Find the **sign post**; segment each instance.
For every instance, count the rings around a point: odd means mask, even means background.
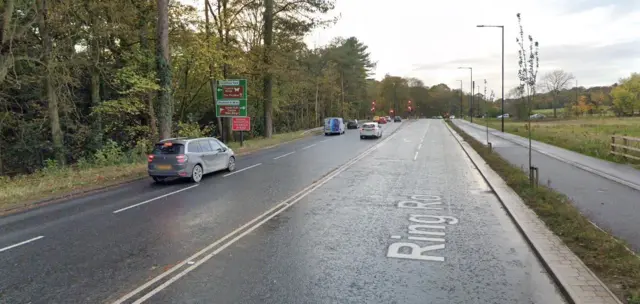
[[[228,79],[226,80],[220,80],[217,82],[216,95],[216,115],[219,117],[247,117],[247,83],[246,79]]]
[[[233,117],[232,120],[232,131],[240,131],[240,141],[242,147],[243,145],[243,137],[244,131],[250,131],[251,129],[250,117]]]
[[[233,117],[232,127],[232,131],[236,131],[236,118],[248,118],[247,99],[247,79],[227,79],[223,80],[218,80],[216,90],[216,117]],[[243,146],[243,137],[244,129],[239,129],[241,137],[241,146]],[[250,126],[249,123],[246,124]]]

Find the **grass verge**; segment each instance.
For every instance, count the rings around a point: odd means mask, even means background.
[[[590,117],[586,118],[563,120],[536,121],[532,123],[532,138],[536,140],[594,157],[620,163],[630,163],[639,168],[640,161],[632,161],[613,155],[609,153],[611,140],[611,135],[624,135],[634,137],[640,137],[640,119],[636,117],[632,118],[602,117]],[[519,136],[528,137],[527,121],[505,121],[505,132],[511,133]],[[500,129],[501,125],[500,119],[489,119],[489,127],[496,129]],[[477,123],[483,125],[486,123],[484,119],[478,119]],[[640,148],[640,144],[635,144],[631,143],[633,147]]]
[[[496,153],[490,153],[486,147],[452,123],[448,121],[449,125],[469,143],[477,153],[481,155],[488,165],[502,177],[506,182],[545,223],[593,272],[621,299],[630,304],[640,304],[640,258],[628,250],[624,242],[597,228],[585,217],[578,211],[567,197],[544,186],[534,188],[529,185],[528,176],[520,169],[510,164]]]
[[[11,179],[0,177],[0,214],[26,209],[36,206],[41,202],[112,186],[147,176],[147,166],[145,161],[144,163],[132,163],[109,166],[83,168],[65,167],[42,171],[34,174],[18,176]],[[269,138],[255,138],[244,141],[244,145],[240,148],[240,143],[233,142],[229,145],[238,154],[246,154],[254,151],[316,134],[319,132],[311,132],[304,134],[300,131],[276,134]]]

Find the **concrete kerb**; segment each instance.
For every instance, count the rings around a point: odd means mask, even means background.
[[[447,125],[448,129],[457,141],[493,191],[518,229],[548,272],[568,301],[575,304],[592,303],[623,304],[594,273],[555,235],[547,227],[513,190],[506,183],[461,136]]]
[[[588,172],[598,175],[602,177],[621,184],[636,190],[640,191],[640,185],[634,183],[611,175],[609,174],[582,164],[578,163],[551,153],[545,152],[538,149],[532,147],[532,150],[555,159],[569,164],[573,166]],[[523,147],[528,148],[528,145],[523,144],[515,140],[496,134],[492,132],[491,135],[498,137]],[[469,124],[472,128],[480,129],[478,125],[468,122],[464,121],[464,123]],[[481,129],[484,131],[484,128]]]

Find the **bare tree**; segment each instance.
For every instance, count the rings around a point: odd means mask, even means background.
[[[529,43],[528,50],[525,46],[525,42],[524,33],[521,20],[521,15],[519,12],[517,16],[519,28],[519,37],[516,38],[519,48],[518,54],[519,62],[519,69],[518,73],[520,84],[519,89],[523,97],[527,102],[527,107],[526,114],[528,119],[529,155],[530,183],[534,184],[532,161],[531,122],[532,103],[536,93],[537,86],[536,86],[539,63],[539,42],[534,40],[532,36],[528,34],[528,39]]]
[[[542,77],[542,86],[547,90],[552,93],[553,97],[552,105],[554,118],[558,117],[557,116],[556,112],[557,106],[557,101],[560,91],[567,88],[570,81],[574,79],[574,76],[570,73],[568,73],[560,69],[549,72]]]

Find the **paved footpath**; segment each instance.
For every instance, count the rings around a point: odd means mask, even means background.
[[[640,175],[640,171],[625,165],[617,164],[594,158],[543,143],[533,141],[532,162],[539,170],[539,182],[546,185],[570,198],[581,213],[588,217],[595,225],[626,241],[636,253],[640,252]],[[494,150],[510,163],[525,170],[528,166],[528,139],[515,135],[501,132],[490,128],[489,140]],[[459,119],[453,119],[455,124],[477,140],[486,145],[486,127]]]

